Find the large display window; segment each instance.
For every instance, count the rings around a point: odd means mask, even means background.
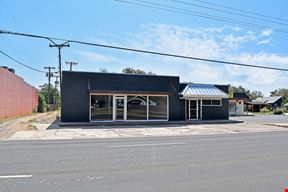
[[[113,119],[113,96],[111,95],[91,95],[91,121],[112,121]]]
[[[91,121],[121,121],[125,120],[129,121],[146,120],[168,120],[168,96],[160,96],[138,95],[91,95],[90,107],[91,107],[90,115]]]

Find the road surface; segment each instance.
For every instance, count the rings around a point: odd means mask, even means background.
[[[27,141],[0,141],[0,192],[7,192],[80,192],[111,192],[150,192],[154,191],[173,192],[193,191],[230,192],[252,192],[259,191],[263,192],[282,191],[288,187],[288,132],[269,132],[265,133],[253,133],[226,135],[193,136],[150,138],[80,140]]]

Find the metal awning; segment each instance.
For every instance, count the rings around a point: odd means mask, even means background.
[[[210,84],[199,84],[191,83],[187,85],[180,94],[183,98],[192,98],[190,97],[197,98],[228,98],[228,94],[215,86]]]

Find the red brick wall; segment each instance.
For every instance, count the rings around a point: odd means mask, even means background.
[[[4,68],[0,67],[0,119],[8,118],[28,114],[37,111],[38,101],[38,93],[37,89],[30,85],[26,83],[23,79],[11,72]]]

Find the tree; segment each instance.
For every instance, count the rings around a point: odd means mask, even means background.
[[[262,92],[260,91],[252,91],[249,96],[251,99],[255,99],[259,97],[263,97],[264,96]]]
[[[233,85],[228,84],[228,90],[230,97],[233,97],[233,93],[239,92],[243,93],[243,92],[247,94],[249,97],[250,95],[250,90],[247,89],[241,86],[241,85],[237,87],[235,86],[231,86]]]
[[[264,96],[262,92],[260,91],[250,91],[250,90],[243,87],[241,85],[237,87],[235,86],[231,86],[233,85],[228,84],[229,94],[231,98],[233,95],[233,93],[239,92],[243,92],[247,94],[250,97],[248,98],[255,99],[259,97],[263,97]]]
[[[108,73],[108,70],[104,68],[100,68],[99,71],[100,72],[104,73]]]
[[[46,103],[44,95],[43,96],[40,92],[38,95],[38,107],[37,111],[40,112],[45,112],[47,108],[47,103]]]
[[[126,67],[128,68],[124,68],[122,71],[122,73],[131,74],[144,74],[151,75],[155,75],[155,73],[150,72],[152,71],[147,72],[143,71],[145,70],[135,69],[131,67]]]
[[[51,85],[50,86],[50,97],[49,99],[48,92],[48,85],[46,82],[44,85],[40,86],[41,90],[40,88],[39,96],[41,94],[44,98],[45,102],[48,104],[54,104],[56,110],[57,109],[58,109],[60,105],[60,95],[59,90]]]
[[[279,88],[275,90],[270,92],[271,94],[271,96],[281,96],[288,97],[288,89],[284,88]]]

